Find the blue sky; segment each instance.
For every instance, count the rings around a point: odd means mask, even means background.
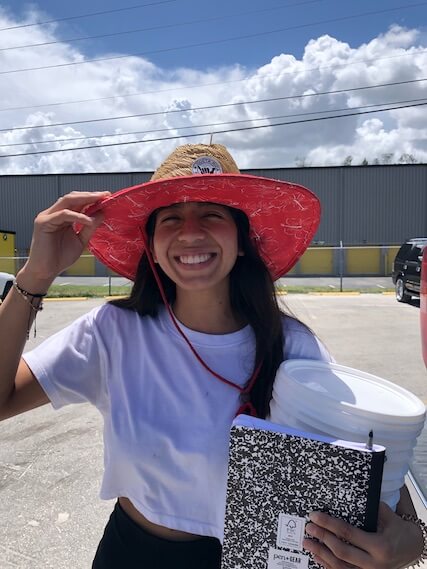
[[[179,143],[209,141],[212,132],[215,141],[228,145],[241,168],[335,165],[341,164],[427,162],[427,2],[398,0],[357,1],[319,0],[216,0],[210,3],[193,0],[139,0],[45,1],[30,3],[19,0],[0,3],[0,174],[150,170]],[[61,19],[48,25],[32,26],[34,22]],[[86,14],[111,10],[116,12],[75,18]],[[70,41],[76,38],[99,35],[107,37]],[[11,49],[40,43],[44,46]],[[404,100],[409,107],[397,108]]]
[[[198,69],[215,66],[239,64],[251,67],[260,66],[282,51],[301,57],[308,40],[326,33],[355,47],[368,41],[394,24],[407,27],[417,26],[425,32],[427,21],[427,3],[411,2],[407,0],[360,0],[356,1],[330,0],[269,0],[265,1],[229,0],[215,0],[211,2],[196,0],[152,0],[119,2],[115,0],[101,0],[64,2],[55,0],[45,0],[33,3],[16,0],[0,4],[16,16],[24,18],[31,6],[36,7],[44,13],[46,20],[56,19],[147,4],[158,4],[113,13],[68,20],[56,23],[58,37],[65,40],[75,38],[129,31],[137,29],[172,25],[162,30],[144,31],[116,36],[79,41],[72,44],[83,50],[88,57],[102,56],[105,52],[126,53],[140,53],[272,31],[261,36],[191,48],[171,50],[166,53],[150,54],[149,59],[162,67],[173,68],[182,65],[189,65]],[[380,13],[356,17],[358,14],[380,12]],[[10,32],[10,45],[16,45]],[[39,52],[42,57],[44,47],[38,47]],[[177,25],[197,21],[197,24]],[[272,32],[294,27],[288,30]]]

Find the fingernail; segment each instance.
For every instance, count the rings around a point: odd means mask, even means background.
[[[315,522],[319,520],[319,513],[317,512],[311,512],[309,515],[309,520]]]
[[[311,551],[312,540],[305,538],[303,541],[303,548],[306,550]]]
[[[307,525],[306,523],[305,529],[306,533],[312,535],[314,530],[314,524],[310,523],[308,523]]]

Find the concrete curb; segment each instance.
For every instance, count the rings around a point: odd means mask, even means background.
[[[89,297],[61,297],[55,298],[57,297],[53,297],[51,298],[45,298],[43,302],[52,302],[71,301],[83,301],[88,300]]]
[[[378,294],[386,296],[392,296],[396,293],[392,292],[384,292],[378,293],[369,291],[365,292],[355,291],[321,291],[299,292],[277,291],[276,294],[278,296],[284,296],[288,295],[299,294],[315,296],[357,296],[365,294]],[[81,301],[88,300],[91,298],[102,298],[108,301],[117,299],[128,298],[125,296],[121,296],[116,296],[85,297],[65,297],[45,298],[44,302],[74,301]]]
[[[332,292],[327,291],[323,292],[319,291],[319,292],[314,291],[307,293],[307,294],[315,296],[332,296],[330,295],[339,296],[357,296],[361,294],[360,292],[356,291],[347,291],[349,292],[343,291],[330,291]]]

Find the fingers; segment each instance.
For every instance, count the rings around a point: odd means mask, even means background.
[[[318,531],[325,530],[325,535],[329,533],[335,535],[340,541],[349,543],[354,546],[368,551],[372,547],[374,547],[378,540],[377,533],[369,533],[353,526],[340,519],[338,519],[321,512],[312,512],[310,515],[310,521],[314,523],[319,529]]]
[[[89,218],[91,222],[89,225],[85,226],[79,231],[78,235],[83,246],[86,247],[87,244],[99,225],[102,223],[104,217],[102,212],[97,212],[93,218]]]
[[[67,209],[66,209],[50,214],[43,212],[36,217],[35,224],[36,227],[42,227],[46,233],[56,231],[64,226],[68,226],[74,223],[78,223],[86,226],[92,224],[92,218],[79,212]]]
[[[313,555],[313,560],[320,565],[325,569],[330,569],[330,566],[324,559],[317,555]]]
[[[370,555],[349,543],[345,543],[342,539],[335,534],[327,530],[312,523],[306,525],[306,533],[317,540],[305,539],[303,545],[305,549],[311,552],[315,559],[324,567],[335,569],[343,569],[349,567],[361,567],[365,568],[370,567],[369,563],[371,559]]]
[[[52,206],[38,214],[35,221],[29,257],[26,266],[26,273],[35,281],[52,282],[54,278],[78,259],[94,232],[103,221],[103,211],[94,212],[91,216],[87,214],[87,208],[110,196],[110,192],[73,192],[60,199]]]
[[[54,232],[62,228],[74,224],[95,229],[99,224],[98,222],[94,228],[93,216],[86,215],[85,211],[92,205],[110,196],[112,192],[105,191],[101,192],[72,192],[62,197],[49,208],[39,213],[35,221],[35,228],[46,233]]]
[[[313,555],[324,568],[331,569],[345,569],[349,567],[365,569],[381,569],[404,566],[407,558],[410,558],[413,551],[413,543],[405,536],[402,543],[402,520],[385,504],[380,504],[378,532],[366,532],[343,521],[320,512],[313,512],[310,516],[310,522],[306,526],[306,534],[315,539],[305,539],[303,544],[305,549]]]
[[[319,563],[328,568],[335,569],[344,569],[348,567],[366,568],[373,567],[373,558],[370,550],[375,550],[378,539],[377,534],[368,533],[353,526],[341,520],[320,512],[313,512],[310,516],[311,523],[306,524],[306,533],[315,540],[308,539],[304,541],[304,547],[319,559]]]
[[[70,209],[75,211],[79,211],[97,202],[110,196],[111,192],[107,191],[87,192],[74,191],[61,197],[49,208],[42,213],[54,213],[66,209]]]

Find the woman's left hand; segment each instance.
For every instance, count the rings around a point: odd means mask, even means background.
[[[315,561],[327,569],[399,569],[408,565],[421,553],[423,546],[417,526],[411,522],[407,522],[393,512],[385,503],[381,503],[379,508],[378,529],[376,533],[368,533],[345,522],[320,512],[313,512],[310,516],[310,522],[306,526],[306,533],[315,539],[304,539],[304,549],[312,553]]]

